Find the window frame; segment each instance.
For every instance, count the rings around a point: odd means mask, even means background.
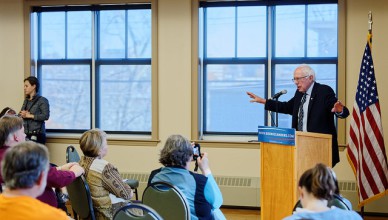
[[[267,43],[271,43],[272,51],[267,48],[267,58],[271,60],[264,65],[270,69],[266,72],[265,81],[267,88],[265,92],[266,97],[270,94],[274,94],[274,84],[267,81],[274,82],[275,74],[272,74],[276,64],[281,64],[285,63],[290,64],[300,64],[301,62],[309,64],[320,64],[324,62],[323,60],[331,60],[326,64],[333,64],[337,65],[337,95],[340,100],[345,100],[345,76],[344,72],[345,64],[344,51],[345,27],[345,3],[343,0],[333,1],[287,1],[287,2],[279,0],[272,1],[248,2],[241,1],[231,2],[221,2],[205,1],[197,0],[193,5],[193,28],[193,38],[199,38],[200,29],[199,16],[199,8],[205,4],[208,6],[234,6],[253,5],[257,6],[269,4],[269,6],[278,5],[294,5],[310,3],[336,3],[338,7],[338,19],[337,31],[338,35],[337,48],[337,58],[332,59],[312,58],[297,59],[289,58],[276,58],[272,52],[274,49],[274,38],[273,27],[268,34]],[[227,139],[227,141],[245,141],[253,138],[257,139],[256,133],[238,133],[216,132],[203,132],[201,127],[203,122],[201,117],[205,103],[201,97],[204,90],[201,83],[205,76],[201,76],[201,68],[205,68],[206,62],[201,65],[201,55],[198,47],[202,39],[198,39],[192,47],[193,55],[196,59],[193,59],[192,63],[193,73],[197,73],[192,77],[193,81],[193,104],[197,107],[192,118],[193,121],[192,132],[193,139],[204,142]],[[345,120],[339,120],[337,125],[339,143],[345,142],[346,123]],[[265,122],[269,124],[269,113],[265,115]],[[272,10],[268,9],[269,16],[274,16]],[[229,135],[236,135],[230,139]],[[267,25],[271,25],[269,20]],[[307,39],[304,43],[306,45]],[[305,52],[305,56],[308,54]]]
[[[123,63],[138,64],[149,64],[151,67],[151,132],[133,132],[121,131],[107,132],[112,135],[111,141],[117,144],[134,145],[156,145],[160,142],[159,138],[158,123],[158,103],[156,100],[158,88],[157,66],[158,62],[157,57],[158,52],[157,37],[157,0],[141,0],[111,1],[107,6],[105,1],[97,0],[85,1],[81,3],[75,3],[68,1],[55,0],[45,1],[33,0],[24,3],[24,7],[25,23],[24,27],[25,33],[25,76],[34,75],[40,77],[38,67],[42,64],[47,64],[51,65],[58,64],[64,65],[81,64],[87,64],[93,69],[91,72],[91,88],[94,92],[91,91],[91,128],[97,127],[95,121],[99,120],[97,107],[99,104],[97,96],[99,92],[98,84],[98,74],[100,74],[96,65],[110,65],[118,63],[114,60],[110,59],[95,59],[95,63],[92,62],[93,57],[97,55],[92,55],[91,59],[66,59],[71,62],[65,64],[59,59],[42,60],[45,62],[34,62],[33,55],[33,50],[36,48],[31,48],[33,39],[32,28],[32,22],[31,13],[35,12],[36,7],[48,6],[49,10],[62,10],[71,7],[72,11],[83,10],[87,7],[92,8],[97,8],[110,9],[114,10],[123,7],[142,8],[145,4],[151,11],[151,59],[147,60],[142,58],[134,58],[128,59]],[[52,129],[48,129],[48,142],[59,142],[63,143],[63,139],[66,139],[72,143],[77,142],[80,135],[84,130],[68,129],[64,130]],[[125,57],[129,56],[126,52]],[[66,4],[72,4],[68,7]]]

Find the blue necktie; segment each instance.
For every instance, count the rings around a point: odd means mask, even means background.
[[[306,100],[306,94],[305,92],[301,100],[301,102],[299,107],[298,122],[297,130],[299,131],[303,131],[303,119],[304,115],[303,106]]]

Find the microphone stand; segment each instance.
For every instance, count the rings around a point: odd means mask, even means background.
[[[278,127],[278,98],[280,97],[276,97],[274,100],[276,101],[275,116],[275,127]]]

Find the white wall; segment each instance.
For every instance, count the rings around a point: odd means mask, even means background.
[[[159,129],[161,142],[157,147],[147,146],[110,146],[109,153],[106,159],[112,162],[123,172],[136,172],[147,173],[160,166],[157,161],[160,149],[166,139],[170,134],[179,133],[189,138],[191,133],[191,115],[192,111],[191,98],[191,0],[159,0],[158,5],[158,59],[159,89],[158,93],[159,111]],[[388,67],[387,57],[388,45],[388,30],[386,26],[388,19],[388,2],[379,0],[347,0],[346,43],[346,105],[351,109],[353,105],[354,95],[357,82],[361,59],[366,41],[368,22],[367,17],[369,9],[373,11],[374,26],[373,53],[383,119],[383,127],[388,128],[388,88],[384,83],[388,78],[386,71]],[[23,99],[24,58],[23,31],[23,9],[22,0],[0,0],[0,74],[1,78],[0,89],[3,96],[0,100],[0,107],[10,106],[20,110]],[[259,177],[260,169],[260,149],[207,148],[213,173],[220,176],[236,176]],[[334,168],[340,181],[354,181],[354,176],[348,163],[344,152],[340,152],[341,162]],[[51,154],[51,161],[58,164],[64,164],[66,143],[56,144],[48,144]],[[376,201],[372,204],[385,210],[388,204],[385,199]],[[383,136],[388,137],[387,128]],[[349,127],[349,117],[346,123]]]
[[[2,109],[7,106],[11,107],[18,111],[22,105],[23,99],[24,59],[23,60],[24,52],[24,44],[23,39],[24,35],[23,28],[23,8],[21,0],[1,0],[0,3],[0,73],[1,80],[0,85],[0,94],[2,94],[0,101],[0,108]]]

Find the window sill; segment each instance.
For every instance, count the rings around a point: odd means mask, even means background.
[[[256,141],[254,142],[232,141],[221,141],[201,140],[191,140],[194,142],[201,144],[201,146],[208,148],[224,148],[251,149],[260,149],[260,143]]]
[[[248,149],[260,149],[260,144],[257,139],[257,136],[232,136],[212,135],[205,135],[202,140],[192,140],[193,142],[200,143],[202,147],[211,148],[227,148]],[[339,144],[339,152],[344,152],[346,148],[346,144]]]
[[[108,135],[108,144],[110,145],[127,146],[141,146],[156,147],[160,141],[161,140],[155,140],[151,139],[151,136],[147,135],[115,135],[112,134]],[[54,133],[48,133],[47,136],[47,143],[51,143],[72,144],[79,144],[79,140],[81,136],[81,134],[70,134],[58,133],[52,134]]]

